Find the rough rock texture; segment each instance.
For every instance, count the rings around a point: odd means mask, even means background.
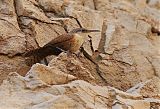
[[[18,27],[17,17],[15,12],[15,8],[13,2],[13,0],[5,0],[0,2],[0,54],[4,54],[6,55],[13,56],[19,53],[23,53],[25,50],[25,43],[26,39],[25,38],[24,33],[21,32],[19,26]]]
[[[2,56],[4,55],[0,56],[0,80],[1,84],[4,78],[5,80],[8,74],[8,72],[10,72],[17,71],[19,74],[24,76],[26,73],[27,72],[28,72],[30,68],[25,64],[25,61],[22,57],[18,56],[17,56],[13,58],[9,58],[6,56]]]
[[[160,23],[160,15],[155,13],[160,13],[160,11],[152,8],[146,5],[142,7],[141,3],[139,3],[136,0],[130,3],[127,1],[115,1],[111,3],[106,2],[108,1],[102,1],[98,0],[97,3],[97,10],[103,11],[103,15],[105,12],[105,18],[106,23],[104,23],[104,32],[102,38],[103,36],[103,44],[101,44],[101,47],[105,47],[101,50],[107,55],[102,54],[103,58],[99,63],[101,72],[103,72],[104,77],[109,84],[121,89],[126,89],[130,87],[131,87],[139,82],[144,81],[153,77],[159,75],[158,67],[155,66],[160,66],[159,61],[160,60],[159,55],[159,37],[157,33],[152,33],[151,29],[156,27],[159,31]],[[155,57],[156,59],[156,65],[152,63]],[[105,3],[109,4],[102,7],[103,4],[107,4]],[[137,4],[139,5],[137,6],[133,6]],[[108,11],[106,13],[106,10],[110,10]]]
[[[51,68],[43,65],[37,65],[39,64],[32,66],[32,71],[28,73],[28,75],[24,77],[21,76],[16,73],[10,73],[8,79],[4,81],[2,85],[0,87],[0,98],[2,99],[0,102],[1,109],[6,109],[4,108],[13,109],[11,108],[20,109],[60,109],[64,108],[67,109],[91,109],[89,108],[96,109],[125,109],[129,108],[136,109],[158,109],[160,105],[160,96],[155,93],[153,95],[150,95],[150,89],[156,90],[156,88],[149,85],[149,84],[153,84],[154,79],[141,84],[136,86],[136,88],[133,87],[132,89],[128,90],[128,93],[120,91],[112,87],[92,85],[82,80],[79,80],[73,81],[69,83],[66,81],[67,84],[59,85],[52,85],[53,83],[57,83],[55,79],[53,78],[49,78],[55,75],[55,72],[57,76],[62,76],[62,74],[60,74],[56,71],[52,71],[46,70],[44,72],[51,76],[49,77],[47,76],[41,76],[45,74],[43,74],[41,66],[45,69],[49,69]],[[145,88],[145,95],[149,95],[151,96],[145,97],[143,92],[143,94],[140,93],[144,91]],[[72,76],[68,76],[68,79],[73,78]],[[33,78],[35,77],[40,77],[39,79]],[[41,72],[37,72],[37,70],[41,70]]]
[[[18,109],[43,109],[54,108],[58,109],[65,108],[96,108],[102,108],[124,109],[128,108],[135,109],[159,109],[160,107],[160,56],[160,0],[0,0],[0,85],[0,109],[9,109],[13,108]],[[65,53],[62,53],[58,56],[51,56],[47,57],[48,65],[36,64],[31,67],[27,66],[25,58],[22,56],[24,52],[40,47],[44,46],[46,43],[60,35],[68,32],[75,28],[78,28],[82,27],[90,29],[97,29],[101,31],[100,33],[94,33],[84,34],[85,40],[82,50],[83,52],[79,56],[73,55],[69,56]],[[11,73],[8,78],[9,72],[18,72],[16,73]]]

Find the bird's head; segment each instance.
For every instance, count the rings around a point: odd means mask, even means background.
[[[95,29],[91,30],[83,28],[75,28],[77,29],[73,29],[70,33],[87,33],[96,32],[100,32],[100,30],[93,30]]]

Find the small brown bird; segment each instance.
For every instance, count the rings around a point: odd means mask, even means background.
[[[61,53],[63,51],[68,51],[72,53],[74,53],[79,50],[82,45],[84,42],[84,37],[79,34],[84,33],[97,32],[101,32],[98,30],[90,30],[83,28],[76,28],[78,29],[74,29],[70,32],[65,34],[63,34],[56,38],[52,40],[48,43],[42,47],[36,49],[28,52],[24,54],[25,57],[29,57],[31,56],[37,59],[36,60],[34,63],[39,62],[47,56],[52,55],[57,55]]]

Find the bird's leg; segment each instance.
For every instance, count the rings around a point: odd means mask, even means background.
[[[55,47],[58,49],[62,51],[63,52],[67,53],[68,52],[58,47]]]
[[[72,55],[73,53],[69,51],[67,51],[67,57],[72,57]]]
[[[46,58],[43,59],[39,62],[47,66],[48,64],[48,62]]]
[[[69,51],[66,51],[58,47],[55,48],[57,48],[62,51],[62,52],[67,53],[67,57],[71,57],[73,53],[68,50]]]
[[[77,57],[81,57],[82,55],[82,49],[81,51],[82,48],[79,49],[81,50],[79,50],[75,53],[74,53]]]

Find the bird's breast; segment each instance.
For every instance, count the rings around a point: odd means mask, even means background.
[[[84,37],[79,35],[80,34],[72,34],[74,35],[71,42],[72,42],[71,45],[70,52],[74,52],[73,53],[79,50],[79,49],[82,45],[84,42]]]

